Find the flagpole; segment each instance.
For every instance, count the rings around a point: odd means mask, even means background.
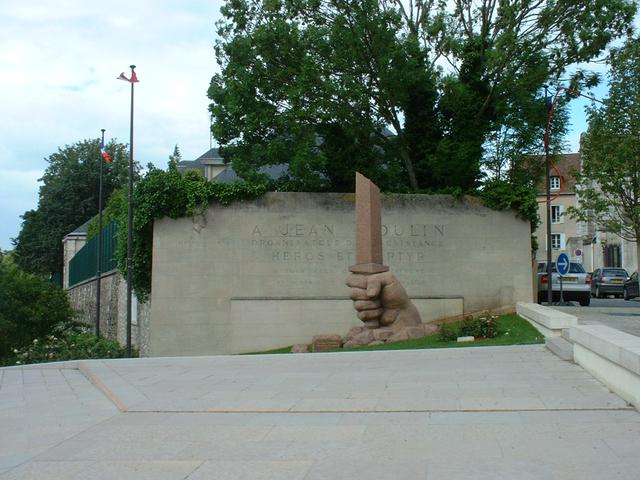
[[[95,334],[98,338],[100,334],[101,302],[101,269],[102,247],[102,236],[103,184],[103,164],[104,160],[102,154],[102,150],[104,147],[104,141],[105,129],[101,129],[102,136],[101,139],[101,149],[99,175],[99,199],[98,204],[99,216],[97,246],[96,275],[96,317]]]
[[[129,161],[128,184],[128,221],[127,244],[127,308],[126,331],[126,348],[128,357],[132,356],[131,336],[132,324],[132,266],[133,236],[133,159],[134,139],[133,135],[134,129],[134,93],[135,65],[130,65],[131,71],[131,97],[130,120],[130,138]]]

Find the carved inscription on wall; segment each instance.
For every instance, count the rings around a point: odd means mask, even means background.
[[[331,224],[282,223],[271,225],[253,225],[250,232],[251,254],[253,261],[273,263],[276,271],[287,273],[300,273],[321,274],[328,273],[338,263],[344,261],[345,257],[354,251],[354,240],[345,236],[343,231]]]
[[[250,237],[251,261],[273,263],[276,270],[285,273],[307,273],[316,274],[329,273],[337,268],[347,268],[355,262],[355,239],[352,227],[341,224],[278,223],[249,225],[247,233]],[[434,254],[434,250],[442,248],[446,240],[447,224],[382,224],[382,230],[384,262],[394,266],[395,271],[416,272],[423,272],[428,258]]]

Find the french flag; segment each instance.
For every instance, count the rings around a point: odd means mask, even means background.
[[[101,154],[105,162],[110,164],[112,163],[112,159],[108,152],[107,153],[106,148],[104,144],[102,144],[101,147]]]
[[[139,81],[138,79],[135,71],[133,71],[131,78],[128,78],[123,71],[117,78],[117,79],[126,81],[130,83],[138,83]]]

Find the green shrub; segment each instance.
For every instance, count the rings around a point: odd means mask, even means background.
[[[455,341],[459,335],[459,329],[457,325],[453,323],[444,323],[440,325],[439,336],[440,341]]]
[[[467,318],[463,321],[459,331],[459,336],[472,336],[476,338],[494,338],[498,335],[496,321],[498,317],[493,315],[489,312],[485,312],[479,317],[475,319]]]
[[[27,346],[35,339],[50,333],[54,325],[63,322],[68,322],[73,316],[73,311],[70,305],[66,294],[61,288],[38,276],[24,272],[14,264],[9,255],[2,255],[0,259],[0,364],[8,363],[13,354],[13,349]]]
[[[494,338],[498,335],[497,322],[498,316],[492,315],[490,313],[485,316],[479,318],[478,335],[475,335],[476,338]]]
[[[478,329],[477,321],[470,317],[464,319],[459,329],[459,336],[475,336]]]
[[[80,359],[121,358],[126,357],[126,349],[120,346],[116,341],[96,336],[89,332],[87,327],[75,322],[66,322],[55,325],[50,334],[33,340],[28,346],[13,350],[16,365],[49,362]]]
[[[469,316],[461,322],[449,323],[445,323],[440,326],[439,335],[439,339],[445,342],[454,341],[461,336],[472,336],[479,339],[495,338],[498,334],[497,321],[498,317],[489,312],[485,312],[479,317],[475,319]]]

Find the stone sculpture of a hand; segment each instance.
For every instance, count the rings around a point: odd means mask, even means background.
[[[369,328],[392,326],[404,327],[417,326],[421,324],[420,316],[416,308],[407,295],[406,291],[394,275],[389,271],[380,273],[367,275],[363,274],[352,274],[347,277],[346,283],[351,289],[351,296],[359,319]]]

